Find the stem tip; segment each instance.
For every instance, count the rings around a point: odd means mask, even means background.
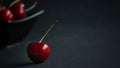
[[[54,23],[55,24],[59,23],[59,20],[57,18]]]

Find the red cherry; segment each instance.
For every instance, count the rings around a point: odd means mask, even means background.
[[[57,22],[58,24],[58,20],[56,20],[55,23],[52,24],[48,29],[45,34],[44,34],[39,42],[33,42],[28,45],[27,52],[28,56],[31,60],[32,61],[36,63],[41,63],[48,59],[48,58],[50,54],[50,49],[49,45],[44,42],[41,41],[46,37],[46,36],[48,33]]]
[[[13,21],[13,15],[10,10],[4,7],[0,8],[0,22],[8,22]]]
[[[17,2],[10,7],[10,9],[13,14],[15,19],[22,19],[26,17],[25,8],[25,7],[24,3],[19,1],[20,2]]]
[[[50,49],[49,45],[43,42],[39,43],[35,42],[31,42],[33,43],[30,43],[27,50],[28,54],[28,56],[33,62],[37,63],[41,63],[48,59],[48,58],[50,54]]]

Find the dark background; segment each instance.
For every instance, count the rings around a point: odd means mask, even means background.
[[[34,9],[36,10],[40,10],[42,9],[46,11],[43,15],[39,16],[38,20],[35,24],[31,31],[25,39],[19,43],[13,44],[14,47],[3,49],[0,50],[0,68],[120,68],[120,17],[120,5],[118,1],[100,0],[38,0],[38,4],[37,8]],[[49,59],[45,62],[41,64],[35,64],[31,63],[31,62],[27,56],[27,52],[26,51],[28,44],[32,41],[38,41],[47,29],[48,27],[57,17],[61,23],[57,24],[44,40],[45,42],[49,43],[49,44],[51,48],[51,53]],[[28,6],[34,2],[34,0],[23,0],[26,4],[26,6]],[[12,2],[14,0],[5,0],[5,4],[8,5],[8,3]]]

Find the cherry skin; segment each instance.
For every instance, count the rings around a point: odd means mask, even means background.
[[[33,42],[29,44],[27,50],[28,57],[31,58],[29,59],[35,63],[42,63],[47,60],[50,54],[50,48],[48,44],[44,42],[39,43],[37,42]]]
[[[23,2],[19,1],[20,2],[17,2],[10,7],[10,9],[13,14],[15,19],[22,19],[26,17],[25,8],[25,6]]]
[[[13,21],[14,18],[13,15],[10,10],[4,7],[1,7],[0,10],[0,22],[8,22]]]

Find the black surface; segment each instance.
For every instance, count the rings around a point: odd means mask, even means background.
[[[120,8],[119,2],[115,1],[111,1],[103,0],[105,1],[99,0],[101,1],[95,0],[78,0],[80,1],[74,0],[59,0],[61,1],[53,0],[38,0],[39,4],[38,8],[36,9],[44,9],[45,13],[39,17],[39,19],[32,30],[26,38],[21,42],[13,45],[14,47],[0,50],[0,68],[50,68],[120,68],[120,26],[120,11],[119,6]],[[51,54],[48,60],[45,62],[41,64],[32,64],[27,56],[26,51],[29,42],[34,41],[39,41],[39,40],[44,33],[48,27],[56,18],[59,18],[60,22],[59,24],[54,27],[54,28],[49,34],[44,41],[48,43],[50,43],[49,44],[51,48]]]

